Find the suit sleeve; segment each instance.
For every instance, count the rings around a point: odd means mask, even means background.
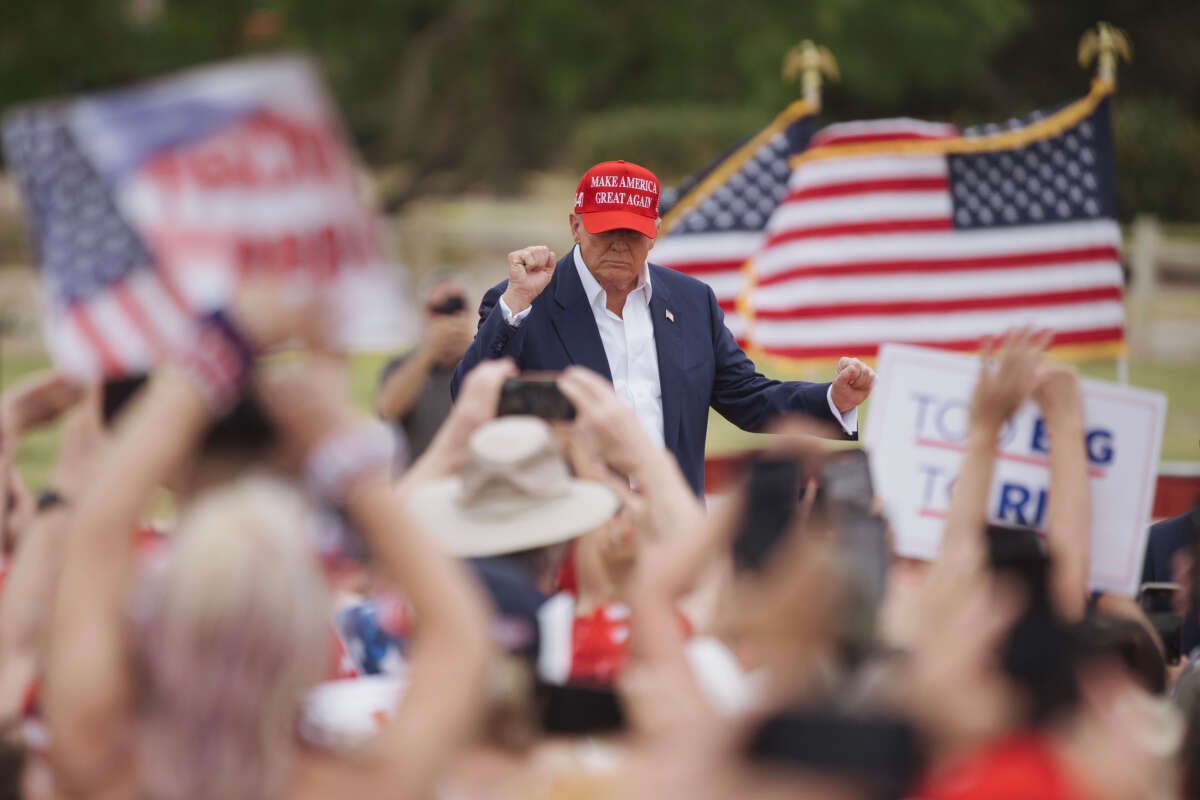
[[[479,323],[475,338],[455,369],[451,381],[451,395],[455,398],[466,374],[483,360],[509,356],[519,361],[524,339],[524,328],[511,325],[505,319],[498,301],[508,285],[506,280],[486,292],[479,307]]]
[[[724,322],[724,316],[711,289],[708,289],[708,301],[712,328],[715,369],[710,405],[731,422],[747,431],[760,432],[775,418],[791,413],[802,413],[823,421],[831,422],[840,429],[840,421],[835,418],[828,402],[829,383],[813,383],[801,381],[782,382],[763,376],[739,346]]]

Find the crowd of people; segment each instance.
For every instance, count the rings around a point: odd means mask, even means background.
[[[1200,797],[1200,687],[1187,652],[1171,653],[1160,626],[1132,598],[1089,592],[1089,492],[1079,382],[1069,369],[1045,358],[1046,333],[1019,329],[985,348],[939,557],[928,564],[898,557],[862,451],[845,445],[875,376],[865,364],[844,358],[830,384],[783,384],[757,375],[702,292],[645,263],[654,224],[593,207],[582,186],[571,225],[577,247],[558,263],[543,247],[514,252],[507,282],[485,296],[477,334],[462,285],[441,279],[429,289],[423,344],[385,370],[375,410],[409,434],[402,452],[348,400],[345,357],[333,352],[320,304],[294,305],[269,282],[250,281],[227,308],[202,317],[194,343],[145,377],[84,386],[53,370],[26,380],[0,398],[3,576],[0,598],[0,797],[172,800],[294,798],[856,798],[1109,800]],[[1001,428],[1032,398],[1047,422],[1051,482],[1045,532],[989,525],[986,508]],[[749,461],[743,480],[718,496],[703,496],[703,436],[691,420],[710,405],[748,427],[773,431],[770,448]],[[35,493],[22,484],[14,458],[23,436],[61,422],[60,449],[50,482]],[[1165,558],[1180,616],[1193,616],[1190,577],[1195,528]],[[505,406],[512,388],[534,386],[526,408]],[[668,385],[666,359],[689,376],[686,386]],[[649,385],[642,357],[658,356]],[[627,183],[645,192],[653,175]]]

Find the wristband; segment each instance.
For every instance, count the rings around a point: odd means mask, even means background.
[[[204,395],[213,411],[220,416],[227,413],[238,400],[253,368],[254,353],[246,340],[235,327],[224,310],[217,309],[200,317],[196,336],[190,347],[179,355],[177,363],[193,381]]]
[[[393,452],[393,445],[387,437],[369,427],[333,435],[321,442],[309,455],[306,470],[306,485],[311,496],[330,506],[336,507],[341,505],[350,487],[360,478],[369,473],[390,468]]]

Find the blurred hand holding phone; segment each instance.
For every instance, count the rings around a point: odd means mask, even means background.
[[[866,452],[856,449],[826,454],[810,473],[807,464],[796,457],[762,456],[751,463],[742,528],[733,542],[733,561],[739,570],[762,571],[780,543],[796,524],[805,525],[804,535],[819,535],[820,530],[830,530],[836,541],[847,594],[844,617],[840,624],[844,644],[853,653],[865,653],[873,644],[875,620],[884,593],[890,550],[885,519],[874,510],[874,494]],[[808,474],[818,478],[814,495],[806,496]],[[808,507],[807,517],[801,514]]]

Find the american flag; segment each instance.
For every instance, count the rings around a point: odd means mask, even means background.
[[[737,303],[745,288],[744,263],[763,247],[765,225],[788,192],[789,158],[805,149],[813,129],[814,107],[800,100],[783,111],[769,126],[734,148],[676,188],[663,190],[660,200],[661,232],[649,260],[693,276],[710,284],[725,315],[726,324],[741,342],[744,327]]]
[[[46,340],[59,367],[83,379],[143,373],[191,338],[198,314],[226,305],[241,281],[265,274],[298,299],[319,293],[336,319],[334,334],[348,348],[397,335],[408,315],[396,311],[399,299],[376,241],[374,219],[364,203],[355,160],[310,63],[292,56],[204,67],[138,87],[16,110],[4,119],[3,139],[7,160],[23,196],[47,302]]]
[[[119,212],[107,187],[72,136],[62,106],[46,106],[12,112],[5,121],[3,136],[6,159],[23,195],[34,250],[42,267],[42,279],[48,302],[47,337],[59,365],[76,375],[113,377],[145,371],[189,331],[192,313],[180,292],[161,275],[143,241]]]
[[[1114,160],[1107,84],[1096,82],[1089,96],[1055,110],[959,132],[951,125],[899,119],[837,123],[815,133],[806,151],[794,158],[787,194],[767,224],[764,246],[753,260],[746,336],[757,350],[786,358],[822,359],[845,355],[874,356],[883,342],[896,342],[966,350],[1014,325],[1029,323],[1054,330],[1054,344],[1083,353],[1120,353],[1123,346],[1122,274],[1119,260],[1120,232],[1114,217]]]

